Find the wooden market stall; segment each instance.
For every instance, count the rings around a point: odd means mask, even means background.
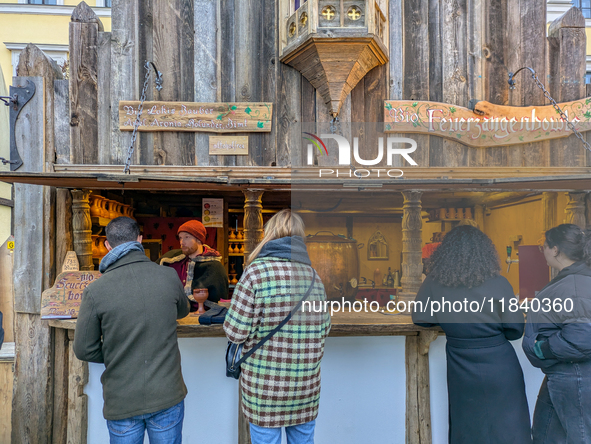
[[[575,136],[555,138],[553,133],[507,145],[497,139],[484,146],[471,146],[455,134],[418,133],[407,127],[402,132],[417,143],[413,167],[403,155],[373,164],[378,168],[403,170],[403,177],[359,177],[352,162],[343,165],[334,143],[322,154],[308,149],[307,132],[326,141],[335,135],[359,142],[361,158],[373,158],[380,137],[389,137],[398,108],[436,102],[458,112],[479,111],[478,102],[519,107],[548,105],[541,89],[522,73],[511,90],[507,74],[527,65],[535,70],[558,103],[586,98],[584,18],[575,8],[552,24],[546,36],[546,4],[541,0],[482,2],[430,2],[315,0],[248,1],[182,0],[159,2],[113,0],[111,33],[104,32],[99,19],[84,2],[75,9],[70,26],[70,77],[64,80],[53,62],[32,44],[23,51],[11,93],[29,97],[12,128],[14,171],[0,174],[0,180],[15,184],[15,233],[14,274],[16,355],[11,442],[94,442],[101,402],[96,390],[98,368],[78,361],[70,348],[76,320],[41,320],[41,292],[52,287],[68,251],[75,251],[82,271],[95,269],[92,246],[107,220],[126,204],[157,244],[153,257],[166,253],[176,222],[182,217],[203,217],[201,199],[224,199],[223,224],[215,232],[216,247],[223,253],[226,268],[239,279],[240,262],[261,241],[265,217],[282,208],[291,207],[303,216],[310,236],[326,230],[348,241],[343,245],[357,256],[357,268],[333,283],[325,255],[314,266],[325,268],[328,296],[410,301],[421,285],[422,250],[463,220],[472,220],[492,238],[504,262],[510,245],[514,254],[520,247],[537,245],[544,230],[564,221],[590,226],[591,156]],[[409,315],[337,313],[327,347],[328,371],[323,370],[323,385],[336,380],[360,400],[354,412],[369,415],[378,405],[399,427],[382,424],[373,428],[379,439],[425,444],[438,441],[446,432],[432,427],[429,346],[439,332],[413,326]],[[392,375],[358,375],[380,395],[365,398],[343,377],[342,363],[353,365],[344,349],[362,353],[363,346],[387,342],[397,372]],[[222,371],[213,348],[224,334],[219,326],[206,327],[191,319],[178,322],[184,361],[192,362],[196,349],[203,350],[203,371]],[[229,429],[240,443],[248,443],[248,427],[237,412],[213,417]],[[147,71],[151,73],[135,145],[132,136]],[[512,261],[510,269],[502,272],[520,293],[520,264]],[[332,427],[335,440],[358,439],[351,429]],[[153,87],[154,67],[144,68],[144,60],[153,61],[162,75],[162,90]],[[96,199],[110,199],[113,214],[102,214]],[[203,387],[188,376],[191,397]],[[383,388],[391,378],[401,384],[401,391]],[[323,402],[341,412],[336,400],[323,394]],[[198,435],[193,422],[184,424],[188,434]],[[369,355],[366,370],[382,364]],[[223,401],[236,409],[237,399],[228,395]],[[325,414],[325,420],[339,422],[335,415]],[[442,360],[433,358],[438,373]],[[123,172],[129,158],[129,175]]]

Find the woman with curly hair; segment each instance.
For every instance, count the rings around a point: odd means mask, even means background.
[[[520,338],[524,331],[523,315],[519,311],[512,313],[508,307],[514,295],[511,285],[500,273],[499,257],[491,240],[475,226],[459,226],[449,232],[432,256],[429,266],[429,273],[416,296],[417,305],[413,314],[413,323],[425,327],[440,325],[446,335],[447,375],[449,406],[449,444],[516,444],[531,443],[530,419],[522,370],[513,347],[508,341]],[[431,314],[431,307],[437,308],[439,302],[441,311]]]

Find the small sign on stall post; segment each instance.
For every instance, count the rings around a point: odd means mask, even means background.
[[[212,227],[223,228],[223,212],[224,204],[223,199],[213,199],[210,198],[206,199],[202,199],[202,222],[205,227]]]
[[[209,155],[248,155],[248,136],[209,136]]]
[[[75,251],[68,251],[65,257],[64,262],[62,268],[62,273],[64,272],[75,271],[79,271],[79,262],[76,254]]]

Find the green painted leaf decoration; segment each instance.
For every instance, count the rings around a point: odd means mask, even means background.
[[[392,109],[392,105],[390,103],[386,103],[385,105],[386,109],[390,110]]]
[[[591,99],[588,98],[587,100],[586,98],[585,105],[589,105],[587,104],[591,103]]]
[[[456,108],[452,106],[452,107],[449,108],[449,109],[451,113],[455,113],[456,112]]]
[[[461,139],[462,135],[461,134],[457,134],[457,138]]]
[[[524,140],[524,136],[520,136],[518,137],[520,141],[523,141]]]
[[[585,118],[590,119],[591,117],[591,111],[587,111],[583,114]]]
[[[220,114],[217,116],[217,120],[222,120],[224,115],[225,114]]]
[[[386,125],[386,130],[391,130],[391,125],[389,124]]]
[[[230,108],[231,111],[234,111],[238,108],[234,105],[232,105]]]
[[[413,127],[415,127],[419,126],[419,123],[417,122],[413,122]]]
[[[486,135],[482,135],[481,137],[482,139],[486,139]]]
[[[418,102],[414,102],[412,105],[412,107],[414,107],[418,106]]]
[[[247,108],[245,110],[246,113],[250,115],[251,111],[252,111],[250,107],[248,105]]]
[[[262,129],[263,127],[264,129],[264,123],[260,121],[257,123],[257,127]]]

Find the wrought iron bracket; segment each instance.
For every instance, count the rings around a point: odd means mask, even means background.
[[[18,87],[10,86],[10,99],[6,105],[10,107],[10,167],[11,171],[15,171],[22,166],[23,162],[20,156],[17,148],[15,131],[16,127],[16,122],[21,111],[34,95],[36,91],[35,84],[28,80],[26,86],[22,87]]]

